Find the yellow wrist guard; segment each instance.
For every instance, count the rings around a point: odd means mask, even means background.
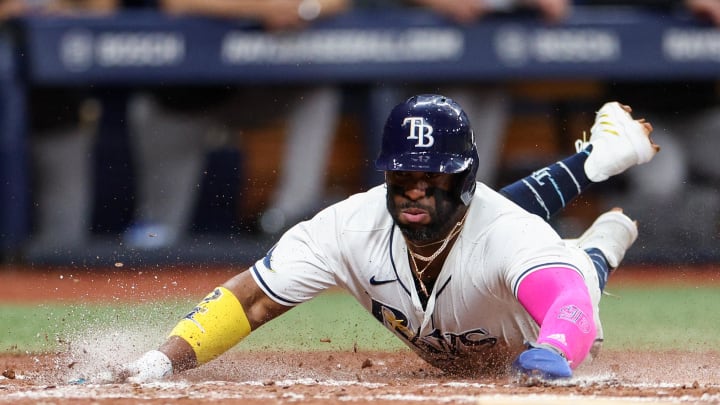
[[[251,328],[242,306],[237,298],[227,288],[219,287],[208,295],[188,314],[179,322],[171,332],[169,336],[178,336],[190,344],[195,353],[198,364],[209,362],[234,346],[251,332]]]

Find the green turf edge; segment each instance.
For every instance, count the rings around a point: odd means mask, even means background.
[[[707,287],[617,288],[608,287],[613,296],[605,296],[600,303],[606,349],[683,350],[714,350],[720,346],[720,312],[717,307],[720,289]],[[0,352],[42,352],[62,350],[69,342],[96,331],[110,333],[130,328],[142,328],[150,340],[160,342],[180,317],[192,308],[196,302],[184,301],[138,304],[63,304],[53,303],[29,305],[0,305]],[[373,350],[388,351],[407,350],[405,345],[377,322],[351,296],[341,292],[328,292],[305,304],[293,309],[276,320],[260,328],[239,344],[234,350],[286,350],[309,351],[336,350]]]

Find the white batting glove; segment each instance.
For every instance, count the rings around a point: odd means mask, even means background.
[[[128,382],[133,383],[145,383],[160,380],[172,374],[173,370],[171,361],[165,354],[157,350],[153,350],[146,353],[130,364],[118,367],[113,367],[109,370],[101,371],[91,375],[72,379],[67,383],[73,385],[88,384],[116,384]]]
[[[148,351],[138,359],[126,366],[121,373],[124,380],[131,383],[145,383],[160,380],[173,374],[172,364],[169,358],[163,353],[157,350]]]

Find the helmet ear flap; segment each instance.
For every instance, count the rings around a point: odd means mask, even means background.
[[[460,198],[464,205],[469,205],[472,199],[477,185],[476,179],[479,163],[478,165],[479,157],[478,152],[476,147],[473,147],[472,156],[473,154],[473,162],[467,171],[462,181],[461,189]]]

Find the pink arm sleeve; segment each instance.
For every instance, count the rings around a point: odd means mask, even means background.
[[[564,353],[572,369],[577,367],[584,359],[588,353],[596,336],[596,328],[594,321],[592,302],[588,291],[583,279],[577,271],[566,267],[552,267],[535,271],[522,279],[518,287],[517,298],[532,317],[541,326],[537,344],[547,343],[559,349]]]

